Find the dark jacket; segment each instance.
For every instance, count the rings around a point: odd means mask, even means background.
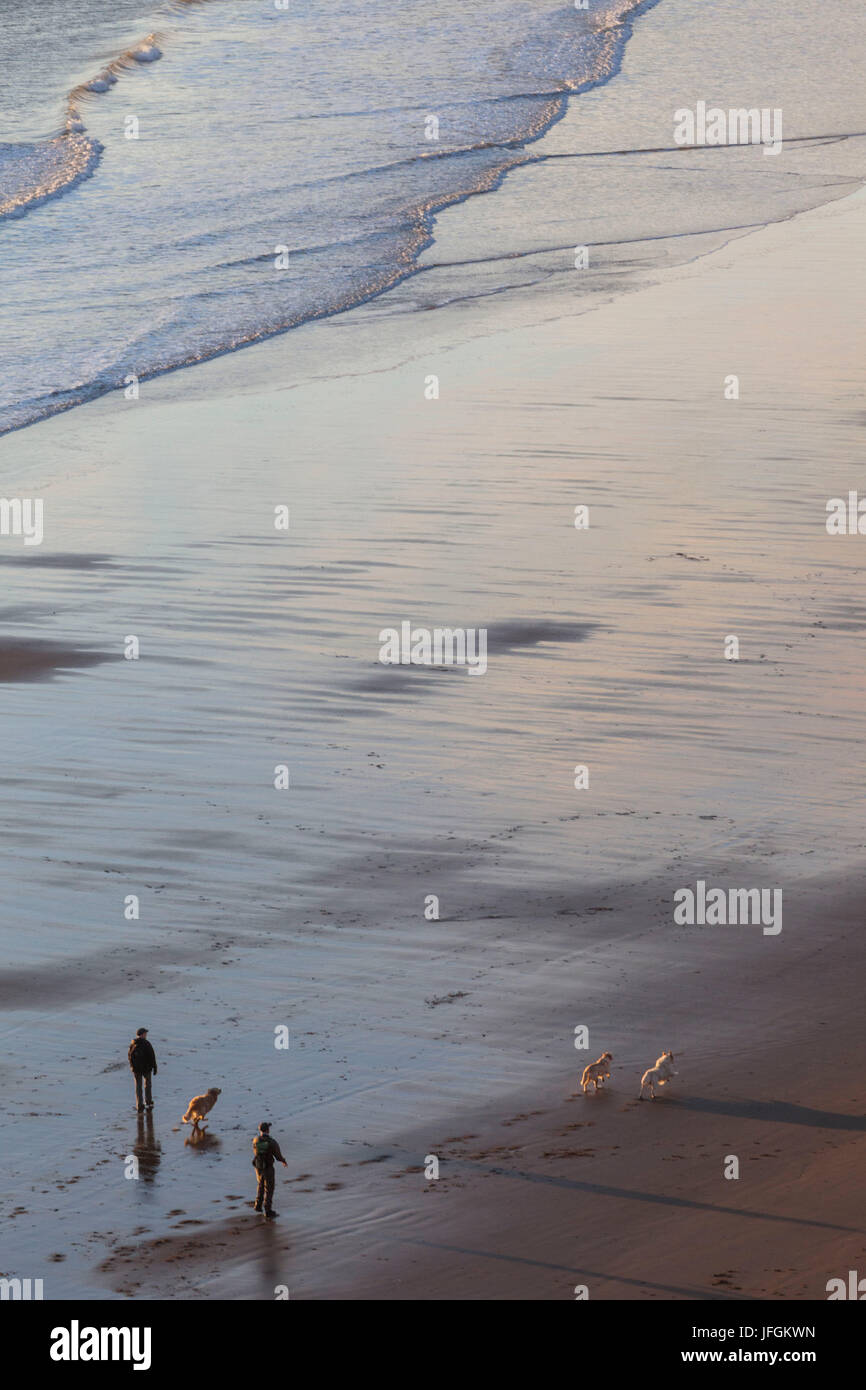
[[[150,1072],[157,1073],[157,1064],[154,1050],[147,1038],[134,1038],[129,1046],[128,1059],[130,1068],[134,1073],[143,1074]]]
[[[277,1141],[270,1136],[258,1135],[252,1140],[255,1156],[255,1146],[257,1142],[262,1139],[267,1138],[269,1143],[269,1148],[261,1166],[268,1167],[273,1167],[275,1160],[285,1163],[280,1147]],[[254,1165],[259,1166],[259,1160],[254,1156]]]

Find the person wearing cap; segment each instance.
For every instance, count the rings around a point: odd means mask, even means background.
[[[129,1047],[128,1054],[128,1061],[135,1080],[136,1110],[141,1113],[145,1108],[153,1110],[151,1076],[157,1074],[157,1063],[154,1050],[147,1037],[147,1029],[139,1028]]]
[[[254,1157],[252,1161],[257,1173],[257,1189],[254,1210],[260,1213],[264,1206],[264,1213],[267,1219],[274,1219],[278,1214],[273,1209],[272,1205],[275,1181],[274,1161],[276,1160],[287,1166],[277,1141],[270,1136],[270,1122],[262,1122],[259,1126],[259,1132],[253,1140]]]

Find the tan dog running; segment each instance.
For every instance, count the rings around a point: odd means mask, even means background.
[[[210,1088],[206,1093],[193,1097],[189,1103],[186,1114],[182,1118],[182,1123],[192,1122],[195,1130],[199,1127],[199,1123],[210,1111],[216,1102],[218,1096],[221,1092],[221,1088]]]
[[[600,1088],[602,1081],[610,1076],[610,1064],[613,1055],[606,1051],[597,1061],[587,1066],[584,1070],[581,1081],[584,1095],[586,1094],[588,1083],[593,1082],[595,1092]]]

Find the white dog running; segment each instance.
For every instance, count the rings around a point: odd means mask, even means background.
[[[674,1056],[672,1052],[667,1049],[657,1060],[653,1067],[646,1070],[641,1080],[639,1099],[644,1100],[644,1090],[648,1085],[650,1092],[650,1098],[655,1099],[653,1086],[655,1082],[664,1086],[673,1076],[677,1076],[678,1072],[673,1069]]]

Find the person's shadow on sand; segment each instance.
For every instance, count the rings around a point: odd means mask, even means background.
[[[721,1099],[680,1095],[669,1099],[675,1100],[680,1108],[693,1110],[704,1113],[751,1120],[853,1131],[866,1131],[866,1117],[841,1113],[822,1111],[784,1101],[725,1100]]]

